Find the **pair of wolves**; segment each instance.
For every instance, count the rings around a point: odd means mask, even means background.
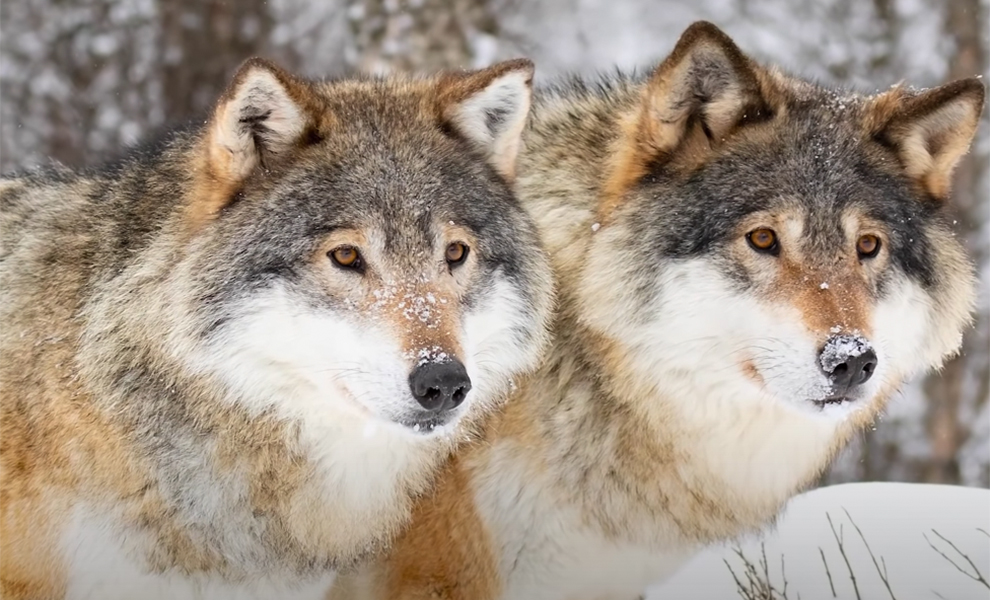
[[[96,175],[57,171],[9,178],[3,183],[2,486],[0,581],[4,598],[156,597],[283,597],[321,593],[337,568],[330,598],[572,599],[634,598],[701,546],[767,525],[792,495],[811,484],[849,437],[873,420],[902,382],[955,352],[973,305],[973,273],[945,215],[952,169],[973,141],[985,90],[974,78],[923,91],[899,87],[869,97],[826,89],[758,65],[711,24],[689,27],[669,56],[648,75],[573,82],[531,93],[532,63],[516,60],[472,73],[446,73],[430,79],[305,82],[257,60],[243,66],[206,125]]]

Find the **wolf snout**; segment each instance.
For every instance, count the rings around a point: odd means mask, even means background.
[[[861,336],[844,336],[831,336],[824,346],[820,354],[820,363],[823,370],[832,382],[833,392],[836,396],[843,396],[869,380],[875,371],[878,363],[877,355],[868,340]]]
[[[415,367],[411,373],[409,379],[410,388],[413,396],[422,407],[428,411],[438,413],[450,410],[460,405],[464,400],[471,388],[471,382],[464,365],[458,360],[454,359],[442,362],[426,362]]]

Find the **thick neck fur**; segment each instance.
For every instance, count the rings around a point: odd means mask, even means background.
[[[814,482],[847,434],[792,414],[787,407],[762,405],[721,389],[689,388],[657,389],[644,375],[650,368],[623,334],[590,325],[579,309],[583,269],[591,238],[598,230],[598,195],[622,119],[638,99],[639,83],[619,78],[602,87],[578,86],[538,93],[520,164],[518,192],[525,206],[538,221],[559,279],[559,310],[554,348],[543,369],[521,389],[521,394],[511,403],[494,436],[543,447],[536,470],[545,474],[564,497],[609,536],[648,544],[702,542],[731,537],[767,525],[792,495]],[[528,462],[537,454],[522,450],[517,456]],[[536,429],[537,440],[523,438],[523,431]]]

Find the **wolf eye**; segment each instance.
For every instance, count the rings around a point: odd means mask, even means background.
[[[747,239],[750,245],[754,250],[775,255],[779,252],[779,247],[776,235],[773,230],[766,228],[761,228],[753,231],[747,235]]]
[[[878,254],[881,244],[879,237],[871,234],[867,234],[859,237],[856,247],[860,259],[873,258]]]
[[[468,246],[460,242],[455,242],[448,244],[445,253],[445,258],[449,266],[453,267],[462,264],[467,257],[469,252]]]
[[[329,252],[328,254],[335,264],[340,267],[350,269],[359,269],[363,266],[360,254],[356,248],[349,246],[341,246]]]

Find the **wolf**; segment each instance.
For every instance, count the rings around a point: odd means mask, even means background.
[[[522,58],[472,72],[445,72],[434,76],[306,80],[260,58],[242,65],[204,124],[176,133],[101,170],[86,173],[54,168],[7,177],[0,186],[2,238],[0,497],[0,585],[4,599],[322,597],[333,573],[382,547],[408,521],[412,504],[453,450],[505,399],[515,377],[537,366],[548,341],[553,279],[535,227],[510,190],[522,131],[529,110],[534,64]]]
[[[974,271],[952,230],[948,207],[952,170],[975,136],[985,90],[975,77],[924,91],[901,86],[870,95],[823,87],[758,64],[710,22],[690,25],[667,58],[648,74],[564,83],[537,90],[520,157],[516,192],[536,221],[558,280],[558,306],[550,355],[536,372],[518,382],[518,389],[478,443],[465,448],[446,468],[434,493],[418,502],[411,523],[384,558],[336,582],[330,598],[518,600],[632,599],[671,573],[699,548],[767,527],[792,496],[812,485],[849,438],[872,423],[905,379],[937,366],[957,349],[974,307]]]

